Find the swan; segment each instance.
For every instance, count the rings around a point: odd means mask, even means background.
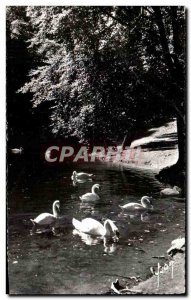
[[[74,227],[80,232],[82,232],[90,235],[106,237],[118,237],[119,235],[119,231],[117,227],[112,220],[109,219],[105,220],[104,225],[103,225],[98,221],[92,218],[86,218],[81,221],[81,222],[74,218],[73,218],[72,222]]]
[[[91,179],[93,176],[93,174],[91,174],[83,172],[78,173],[75,171],[73,171],[73,173],[71,177],[72,180],[84,180]]]
[[[161,196],[162,195],[166,195],[169,196],[176,195],[180,194],[181,190],[179,187],[175,186],[172,188],[166,188],[160,191]]]
[[[48,226],[52,227],[55,223],[58,217],[58,213],[60,209],[60,202],[59,200],[55,200],[52,206],[53,212],[53,214],[47,213],[43,213],[39,215],[34,219],[30,219],[33,224],[33,228],[32,231],[33,233],[36,229],[36,227],[39,227],[44,226],[44,227]]]
[[[153,209],[153,205],[151,203],[151,198],[147,196],[143,196],[141,199],[141,204],[137,203],[129,203],[122,206],[119,205],[120,208],[130,210],[138,210]]]
[[[98,184],[94,184],[92,187],[92,191],[91,193],[87,193],[81,196],[80,197],[81,200],[96,200],[100,199],[99,195],[96,194],[95,189],[99,189],[100,187],[100,185]]]
[[[21,154],[22,153],[24,149],[21,147],[19,148],[15,148],[11,149],[11,152],[14,154]]]

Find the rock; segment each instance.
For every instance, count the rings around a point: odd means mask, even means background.
[[[180,238],[173,240],[171,243],[171,247],[167,250],[167,254],[169,255],[173,255],[178,252],[184,252],[185,240],[185,238]]]

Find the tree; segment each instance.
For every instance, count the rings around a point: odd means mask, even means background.
[[[109,140],[122,138],[124,134],[141,127],[147,127],[157,121],[172,118],[177,118],[179,149],[179,156],[178,167],[184,165],[185,129],[184,121],[185,75],[185,12],[184,7],[55,7],[27,7],[27,16],[33,29],[30,39],[30,48],[44,58],[42,63],[30,72],[30,80],[20,91],[25,92],[30,92],[34,95],[32,101],[34,106],[38,106],[45,102],[49,103],[51,110],[51,124],[53,132],[59,135],[76,137],[82,141],[98,140],[103,136]]]

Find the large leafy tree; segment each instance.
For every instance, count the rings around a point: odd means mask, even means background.
[[[87,140],[97,141],[101,139],[120,139],[127,133],[138,128],[147,127],[157,121],[173,117],[177,118],[179,145],[179,164],[182,165],[184,158],[185,132],[184,117],[185,79],[185,12],[183,7],[54,7],[26,7],[26,15],[33,30],[28,41],[30,47],[41,59],[40,64],[30,71],[30,79],[20,91],[33,93],[32,105],[36,107],[49,102],[51,126],[53,133],[62,136],[73,136],[82,141]]]

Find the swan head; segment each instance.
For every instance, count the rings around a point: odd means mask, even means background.
[[[98,184],[94,184],[92,187],[92,191],[96,191],[94,190],[96,189],[100,190],[100,185]]]
[[[153,209],[152,201],[152,197],[144,196],[141,198],[141,203],[144,208],[149,209]]]
[[[61,201],[57,200],[54,202],[54,206],[58,208],[59,210],[60,208],[60,202]]]
[[[180,193],[181,191],[181,190],[178,186],[174,186],[173,189],[174,190]]]
[[[72,174],[75,179],[77,175],[77,172],[75,171],[73,171],[73,174]]]
[[[106,235],[111,236],[113,236],[117,238],[118,240],[119,236],[119,231],[117,227],[114,223],[115,222],[109,219],[106,219],[104,223],[104,226],[106,230]]]

